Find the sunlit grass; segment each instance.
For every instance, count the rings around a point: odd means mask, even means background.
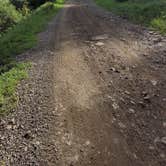
[[[30,64],[20,63],[21,64],[16,64],[12,69],[7,72],[4,73],[0,75],[0,115],[1,115],[7,112],[13,108],[14,108],[18,100],[16,93],[16,87],[19,81],[25,78],[27,78],[28,74],[27,73],[27,68],[31,67],[30,66]]]

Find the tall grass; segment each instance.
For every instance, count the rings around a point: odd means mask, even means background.
[[[111,11],[134,22],[136,23],[140,23],[153,28],[160,31],[162,33],[166,34],[166,1],[164,0],[129,0],[125,2],[118,2],[115,0],[95,0],[97,3],[98,4]]]

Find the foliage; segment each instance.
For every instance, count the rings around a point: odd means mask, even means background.
[[[16,6],[17,9],[22,9],[24,4],[27,3],[28,3],[28,7],[33,8],[34,9],[47,2],[53,2],[56,0],[10,0],[12,4]]]
[[[22,9],[24,4],[29,2],[27,1],[29,0],[10,0],[10,1],[16,8],[17,9]]]
[[[127,18],[132,21],[134,22],[143,24],[147,26],[152,27],[158,30],[163,33],[166,33],[166,1],[164,0],[157,0],[159,1],[153,0],[129,0],[126,2],[118,2],[114,0],[96,0],[97,4],[98,4],[118,14],[123,17]]]
[[[57,0],[57,2],[55,3],[46,3],[38,8],[19,22],[18,24],[11,28],[5,33],[0,37],[0,114],[4,114],[10,110],[14,108],[17,103],[17,99],[16,92],[15,92],[18,82],[22,79],[27,77],[27,73],[26,70],[29,66],[29,64],[22,64],[15,62],[15,57],[17,54],[35,46],[37,42],[37,33],[41,31],[45,28],[48,21],[49,20],[53,17],[62,6],[63,1],[65,0]]]
[[[30,0],[28,1],[30,6],[30,7],[35,8],[36,8],[41,5],[47,2],[53,2],[55,0]]]
[[[21,15],[16,9],[9,1],[10,0],[0,0],[0,30],[1,32],[5,30],[9,27],[10,27],[16,23],[20,21],[22,16]]]
[[[35,46],[37,39],[37,33],[43,30],[49,19],[51,19],[55,14],[61,7],[62,5],[59,3],[63,1],[62,0],[58,0],[58,2],[57,3],[53,3],[49,2],[41,6],[36,10],[25,18],[12,28],[7,31],[7,33],[6,33],[0,37],[0,66],[2,66],[10,63],[15,56],[16,55],[34,46]]]

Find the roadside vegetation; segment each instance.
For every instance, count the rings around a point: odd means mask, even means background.
[[[18,83],[20,80],[27,77],[27,68],[31,65],[27,64],[21,63],[16,62],[15,58],[18,54],[23,52],[28,49],[34,47],[37,43],[37,33],[43,31],[46,26],[48,22],[58,11],[62,6],[64,0],[58,0],[54,1],[46,2],[46,0],[36,0],[31,1],[17,0],[0,0],[0,114],[7,112],[15,106],[17,99],[15,91]]]
[[[96,1],[98,5],[100,5],[105,8],[119,15],[132,21],[136,23],[140,23],[149,27],[155,29],[159,31],[163,34],[166,34],[166,1],[164,0],[94,0]]]

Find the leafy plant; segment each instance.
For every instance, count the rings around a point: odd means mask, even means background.
[[[64,1],[63,0],[59,0],[55,3],[48,2],[38,8],[19,22],[19,23],[12,28],[10,29],[4,34],[0,37],[0,67],[4,65],[8,64],[14,59],[16,55],[36,45],[37,40],[37,36],[36,34],[44,29],[48,21],[49,20],[53,17],[62,6],[60,3]]]
[[[1,32],[7,29],[13,25],[17,23],[21,20],[22,16],[16,9],[15,6],[11,4],[9,0],[0,0],[0,30]]]

